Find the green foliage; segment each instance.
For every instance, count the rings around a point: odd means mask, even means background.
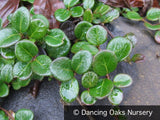
[[[83,8],[86,9],[90,9],[94,6],[95,2],[95,0],[83,0]]]
[[[15,120],[33,120],[34,114],[33,116],[33,112],[27,109],[21,109],[17,111],[15,115]]]
[[[160,43],[160,31],[157,31],[154,37],[156,42],[159,43]]]
[[[155,21],[160,20],[160,8],[153,8],[149,9],[146,16],[148,20],[153,21]]]
[[[60,22],[63,22],[69,19],[71,14],[69,10],[65,9],[60,9],[56,10],[57,11],[53,14],[55,14],[55,18]]]
[[[82,103],[84,103],[86,105],[92,105],[96,103],[96,99],[90,95],[88,91],[83,91],[81,95],[81,99]]]
[[[0,120],[9,120],[4,111],[0,110]]]
[[[74,7],[70,9],[72,17],[81,17],[83,15],[84,11],[82,7],[78,6],[76,7]]]
[[[5,97],[9,95],[9,87],[4,83],[0,83],[0,87],[1,85],[0,90],[0,97]]]
[[[128,13],[127,11],[127,17],[132,20],[139,21],[141,21],[143,19],[137,12],[133,11],[129,11]]]
[[[92,11],[89,9],[85,10],[85,11],[83,15],[83,21],[86,21],[92,23],[93,17]]]
[[[80,1],[78,0],[63,0],[64,3],[67,9],[68,8],[73,7],[75,5]]]

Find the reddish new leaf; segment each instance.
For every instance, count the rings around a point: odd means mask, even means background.
[[[60,8],[64,8],[64,6],[63,2],[61,2],[58,0],[35,0],[33,6],[34,4],[34,10],[36,14],[42,14],[46,17],[47,17],[50,23],[50,28],[58,28],[59,26],[59,22],[57,21],[56,20],[54,16],[54,12],[58,9]]]
[[[8,23],[7,16],[9,15],[15,11],[16,11],[17,7],[18,9],[19,4],[19,0],[0,0],[0,18],[2,18],[3,23],[3,27],[6,27],[7,26],[9,22]]]

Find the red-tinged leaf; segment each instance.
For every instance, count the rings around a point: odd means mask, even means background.
[[[34,4],[34,10],[36,14],[43,14],[44,16],[48,18],[50,24],[50,28],[58,28],[60,23],[57,21],[56,20],[54,16],[54,12],[58,9],[60,8],[64,8],[64,6],[63,2],[61,2],[58,0],[35,0],[33,6]]]
[[[19,4],[19,0],[0,0],[0,18],[2,18],[3,27],[6,27],[7,26],[9,22],[8,23],[7,16],[9,15],[15,11],[16,11],[17,7],[18,9]]]

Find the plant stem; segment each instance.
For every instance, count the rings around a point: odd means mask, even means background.
[[[36,98],[38,94],[41,82],[42,81],[37,80],[34,82],[34,86],[32,88],[31,86],[30,92],[33,97]]]
[[[108,73],[106,76],[107,79],[110,79],[110,77]]]
[[[105,28],[106,30],[111,37],[114,38],[114,36],[108,28],[102,23],[100,24],[103,28],[104,26],[104,30]]]
[[[5,109],[0,106],[0,109],[5,112],[8,117],[12,120],[15,120],[13,116]]]

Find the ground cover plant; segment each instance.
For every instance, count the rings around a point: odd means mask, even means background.
[[[77,0],[63,0],[65,7],[55,10],[54,15],[57,21],[61,22],[61,24],[68,20],[72,20],[76,25],[74,28],[74,34],[77,39],[70,40],[63,30],[59,28],[50,29],[50,20],[41,14],[34,14],[37,12],[32,8],[29,10],[23,6],[19,7],[16,11],[8,16],[9,24],[4,27],[1,23],[0,38],[0,97],[5,97],[9,95],[9,91],[11,87],[15,90],[19,90],[20,88],[25,87],[33,80],[38,81],[43,81],[45,77],[50,80],[54,78],[59,82],[60,86],[59,94],[65,103],[70,103],[76,100],[78,101],[80,105],[91,105],[95,104],[97,100],[105,99],[107,98],[112,105],[119,105],[123,99],[123,92],[120,88],[128,87],[132,84],[133,80],[128,74],[123,73],[117,74],[111,81],[109,74],[117,68],[118,63],[124,61],[129,63],[143,60],[144,56],[140,54],[130,55],[137,42],[136,36],[132,33],[129,33],[124,36],[120,36],[114,37],[104,24],[109,23],[118,18],[122,13],[119,9],[110,6],[98,1],[92,0],[85,0],[81,1]],[[8,112],[1,107],[0,115],[3,119],[7,120],[8,118],[18,120],[33,120],[33,114],[30,110],[22,109],[15,113]],[[140,16],[136,16],[134,11],[128,11],[126,16],[130,19],[139,19],[144,21]],[[147,17],[150,20],[158,20],[160,19],[154,16],[159,16],[159,12],[156,12],[156,15]],[[80,93],[79,88],[81,84],[86,90]],[[106,49],[101,49],[99,45],[107,44]],[[81,75],[81,79],[79,82],[76,78],[76,74]],[[154,38],[159,39],[159,30]],[[147,14],[149,14],[155,8],[151,8]],[[73,57],[68,57],[68,53],[73,54]],[[109,42],[108,36],[113,37]],[[34,1],[30,0],[27,2],[33,3]],[[158,7],[155,11],[159,11]],[[148,22],[144,23],[148,25]]]

